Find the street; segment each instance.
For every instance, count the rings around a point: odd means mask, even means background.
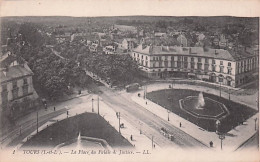
[[[168,123],[168,122],[148,111],[134,102],[129,98],[128,94],[119,94],[105,87],[99,87],[102,92],[101,96],[104,100],[104,102],[110,106],[116,111],[121,113],[121,116],[138,129],[142,128],[141,129],[142,133],[146,135],[147,137],[152,138],[153,135],[154,142],[158,144],[161,147],[169,147],[173,146],[174,147],[178,146],[185,147],[207,147],[194,138]],[[174,135],[175,140],[171,141],[163,136],[160,132],[161,128],[164,128]]]

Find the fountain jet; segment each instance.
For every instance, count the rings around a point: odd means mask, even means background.
[[[204,93],[200,92],[198,98],[198,103],[196,107],[198,109],[203,109],[203,108],[205,105],[204,96],[203,98],[203,94]]]

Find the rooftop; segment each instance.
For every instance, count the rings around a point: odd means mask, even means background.
[[[11,80],[22,77],[30,75],[33,75],[33,73],[21,65],[17,65],[15,66],[9,67],[7,71],[2,70],[0,73],[1,81],[2,82],[10,81]]]
[[[184,55],[206,57],[217,59],[227,60],[234,61],[240,60],[246,58],[253,56],[252,54],[244,52],[232,52],[227,50],[221,49],[205,49],[202,47],[188,47],[168,46],[148,46],[140,45],[132,51],[136,52],[151,55]]]

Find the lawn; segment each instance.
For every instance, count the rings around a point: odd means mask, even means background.
[[[200,92],[191,90],[171,89],[166,89],[164,90],[154,91],[147,94],[147,98],[155,103],[156,103],[178,115],[187,120],[188,120],[202,128],[209,131],[216,131],[216,120],[212,119],[207,119],[197,118],[189,114],[181,109],[179,105],[179,100],[184,98],[188,96],[198,96]],[[204,96],[222,103],[226,106],[230,113],[231,114],[221,120],[221,124],[219,127],[219,131],[225,133],[245,121],[257,112],[257,111],[248,107],[220,97],[211,94],[205,93],[203,93]]]
[[[110,146],[114,148],[121,147],[127,147],[132,148],[133,146],[122,136],[106,121],[97,114],[85,113],[80,115],[63,120],[54,124],[43,130],[34,136],[25,143],[21,148],[28,147],[48,147],[53,148],[59,144],[66,142],[75,138],[77,138],[79,131],[81,132],[81,136],[85,136],[89,137],[100,138],[106,140]]]

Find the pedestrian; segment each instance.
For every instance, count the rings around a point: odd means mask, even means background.
[[[180,128],[182,125],[180,121],[180,123]]]
[[[147,102],[146,100],[146,104],[147,106]]]
[[[154,147],[155,149],[155,145],[154,143]]]
[[[54,111],[56,111],[55,105],[54,107]]]
[[[69,115],[69,111],[67,111],[67,115]]]
[[[133,140],[133,136],[131,134],[130,139],[132,142]]]

